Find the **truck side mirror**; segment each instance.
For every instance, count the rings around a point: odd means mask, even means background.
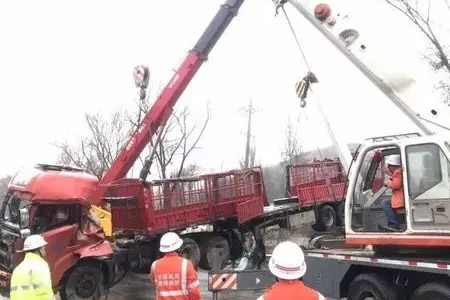
[[[21,229],[25,229],[29,227],[29,209],[27,208],[23,208],[19,210],[20,220],[20,227]]]

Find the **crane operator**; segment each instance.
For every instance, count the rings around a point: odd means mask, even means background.
[[[400,155],[390,155],[387,160],[388,169],[387,173],[389,176],[389,178],[385,185],[392,190],[392,197],[383,201],[383,209],[388,219],[388,229],[395,230],[399,230],[399,221],[396,212],[396,210],[404,208],[404,195],[403,191],[402,170],[401,164]]]

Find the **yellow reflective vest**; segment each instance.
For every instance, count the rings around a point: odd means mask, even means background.
[[[25,254],[24,260],[14,270],[11,277],[10,296],[10,300],[50,300],[54,298],[49,267],[47,263],[43,258],[36,254],[30,252]]]

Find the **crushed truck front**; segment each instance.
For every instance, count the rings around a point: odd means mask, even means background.
[[[21,261],[23,242],[25,238],[31,234],[41,234],[48,243],[46,247],[47,258],[52,274],[53,286],[57,286],[66,271],[70,269],[81,257],[93,254],[93,256],[109,254],[113,251],[107,242],[105,245],[105,237],[101,228],[89,216],[90,203],[92,196],[98,185],[98,179],[78,169],[57,166],[39,165],[33,168],[24,169],[18,172],[9,183],[7,195],[0,211],[0,286],[8,288],[10,275],[15,266]],[[90,250],[93,245],[97,246],[94,253]]]

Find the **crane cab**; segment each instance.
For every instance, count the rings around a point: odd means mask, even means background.
[[[420,136],[416,134],[406,134],[406,135],[375,138],[360,151],[350,178],[346,197],[345,218],[346,241],[350,244],[399,247],[450,247],[450,140],[436,135],[426,136]],[[394,230],[389,229],[388,222],[389,214],[386,210],[387,201],[391,200],[393,191],[385,185],[393,176],[388,170],[386,162],[392,155],[400,155],[401,181],[404,205],[393,209],[394,216],[398,222],[398,227]]]

